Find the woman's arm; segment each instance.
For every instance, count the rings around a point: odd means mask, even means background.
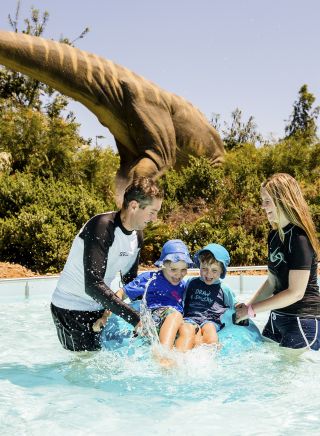
[[[272,296],[275,288],[275,278],[273,274],[269,272],[268,271],[268,276],[267,280],[263,283],[256,293],[248,300],[247,305],[248,305],[262,301]]]
[[[289,284],[288,289],[282,291],[277,294],[265,299],[255,299],[256,296],[262,297],[264,284],[255,295],[248,303],[252,305],[254,312],[257,313],[286,307],[302,299],[305,293],[310,274],[310,270],[289,270]],[[247,318],[248,318],[248,306],[243,305],[237,309],[237,322]]]

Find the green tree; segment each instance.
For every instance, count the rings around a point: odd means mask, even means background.
[[[315,101],[315,97],[312,93],[308,92],[308,88],[305,83],[299,90],[299,96],[298,100],[294,102],[292,114],[289,119],[289,124],[285,128],[286,138],[299,138],[303,139],[307,141],[314,142],[317,140],[317,119],[319,115],[320,106],[312,107]]]
[[[97,195],[101,199],[108,202],[113,209],[117,206],[111,201],[113,197],[115,176],[118,169],[120,160],[118,155],[109,147],[103,148],[96,146],[93,149],[88,143],[83,145],[77,153],[75,157],[76,171],[81,180],[86,180],[89,189]]]
[[[52,179],[44,180],[31,174],[17,173],[13,175],[0,174],[0,260],[18,263],[38,272],[57,272],[62,269],[74,237],[87,220],[94,215],[106,211],[108,206],[102,201],[95,198],[90,191],[83,186],[64,181],[56,181]]]
[[[76,171],[75,162],[75,153],[83,147],[86,143],[78,133],[78,124],[60,117],[51,118],[41,112],[25,106],[17,106],[10,100],[0,99],[0,137],[1,151],[10,153],[11,157],[11,173],[20,172],[26,172],[35,174],[44,177],[67,178],[79,182],[80,178]]]
[[[237,107],[231,114],[231,122],[230,126],[227,122],[224,122],[224,127],[221,126],[220,121],[220,114],[213,114],[211,119],[211,123],[221,135],[225,146],[226,150],[231,150],[241,145],[248,143],[255,145],[257,143],[262,143],[263,141],[262,135],[258,133],[256,124],[254,121],[254,117],[250,116],[247,122],[242,122],[242,111]]]

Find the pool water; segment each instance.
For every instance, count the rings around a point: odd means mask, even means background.
[[[177,369],[163,370],[152,358],[148,346],[127,353],[111,351],[75,354],[62,349],[58,341],[49,310],[49,296],[38,296],[29,300],[19,299],[1,299],[0,316],[2,327],[0,359],[0,434],[35,435],[91,435],[95,434],[136,435],[264,435],[284,435],[319,434],[320,422],[320,352],[307,352],[299,356],[268,343],[255,347],[251,350],[226,356],[206,349],[197,349],[179,358]],[[258,319],[261,326],[265,319]]]

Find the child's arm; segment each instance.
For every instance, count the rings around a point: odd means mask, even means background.
[[[116,294],[121,300],[125,300],[127,297],[127,296],[124,289],[122,288],[120,288],[116,293]]]
[[[107,310],[105,310],[105,311],[101,318],[100,318],[93,324],[92,328],[94,332],[100,332],[100,331],[105,325],[109,316],[111,315],[111,311]]]
[[[150,278],[153,276],[154,272],[144,272],[140,274],[134,279],[134,280],[124,286],[124,291],[128,297],[132,300],[135,300],[143,297],[145,290],[147,284]]]

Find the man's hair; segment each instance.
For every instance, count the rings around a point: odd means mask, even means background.
[[[223,272],[224,268],[221,262],[218,261],[210,251],[205,251],[199,255],[199,260],[200,264],[203,263],[210,266],[214,264],[219,264],[222,269]]]
[[[126,189],[124,195],[123,204],[123,208],[127,209],[130,202],[133,201],[137,201],[142,209],[151,204],[154,199],[163,199],[163,192],[160,188],[158,184],[153,179],[145,177],[140,177],[134,179],[130,185]]]

